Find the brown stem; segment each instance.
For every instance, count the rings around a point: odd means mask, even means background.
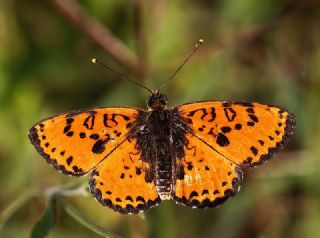
[[[73,25],[79,30],[83,33],[92,41],[101,47],[108,54],[112,57],[120,64],[134,75],[139,76],[141,73],[138,60],[136,55],[129,49],[116,37],[105,27],[101,23],[94,19],[89,17],[85,11],[76,1],[72,0],[46,0],[46,2],[50,4],[57,9],[57,11],[69,21]]]

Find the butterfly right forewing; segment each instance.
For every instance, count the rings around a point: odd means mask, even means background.
[[[217,101],[209,101],[205,102],[192,103],[184,105],[178,107],[178,111],[183,119],[188,122],[195,136],[199,138],[205,144],[226,158],[232,161],[236,164],[244,168],[256,166],[271,158],[272,154],[278,151],[287,143],[289,136],[293,134],[295,123],[295,118],[293,114],[284,109],[278,107],[256,103]]]

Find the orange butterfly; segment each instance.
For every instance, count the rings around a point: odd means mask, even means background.
[[[259,165],[271,158],[273,154],[281,149],[293,132],[295,124],[295,116],[283,108],[256,103],[224,101],[208,101],[186,104],[172,108],[167,108],[167,97],[156,90],[147,100],[148,110],[126,107],[118,107],[98,108],[75,111],[42,120],[33,126],[29,132],[29,138],[39,153],[55,168],[65,174],[81,176],[91,172],[89,183],[91,193],[102,204],[120,213],[138,213],[154,206],[165,200],[173,199],[176,203],[195,208],[203,208],[216,206],[239,191],[243,175],[243,170]]]

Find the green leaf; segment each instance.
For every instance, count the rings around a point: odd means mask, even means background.
[[[48,235],[48,234],[52,228],[53,228],[56,221],[56,214],[57,204],[55,196],[51,196],[53,197],[49,197],[46,209],[43,214],[42,216],[34,226],[31,233],[31,238],[42,238]]]

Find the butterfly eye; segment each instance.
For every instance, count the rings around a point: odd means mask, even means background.
[[[163,105],[166,105],[168,100],[166,95],[162,94],[160,94],[161,98],[161,103],[162,101]]]
[[[146,100],[146,103],[149,109],[150,107],[151,109],[153,102],[152,96],[151,95],[150,98],[149,96]]]

